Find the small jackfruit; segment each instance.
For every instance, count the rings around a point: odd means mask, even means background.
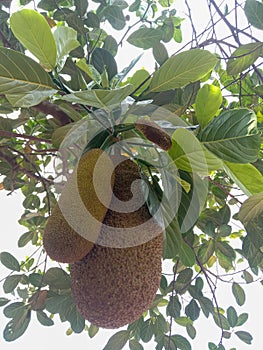
[[[89,253],[81,260],[73,264],[71,268],[71,287],[74,300],[82,316],[98,327],[109,328],[118,328],[136,320],[151,306],[159,286],[161,274],[162,240],[162,229],[152,218],[145,203],[137,208],[144,195],[139,186],[131,186],[134,181],[140,179],[137,165],[130,160],[126,160],[115,167],[115,178],[113,190],[114,195],[109,209],[104,219],[102,228],[97,242]],[[123,205],[120,209],[119,199]]]
[[[170,149],[172,145],[172,141],[170,135],[166,132],[156,123],[150,120],[145,118],[142,118],[135,122],[135,128],[141,132],[147,139],[151,141],[162,149],[166,151]]]
[[[92,248],[97,239],[112,196],[112,190],[111,185],[114,179],[114,175],[110,178],[109,183],[104,179],[106,173],[113,174],[113,165],[110,159],[106,153],[99,149],[93,149],[82,156],[79,161],[78,165],[66,184],[63,189],[58,202],[54,207],[45,227],[43,238],[43,245],[49,257],[56,261],[64,263],[72,263],[79,260],[85,256]]]

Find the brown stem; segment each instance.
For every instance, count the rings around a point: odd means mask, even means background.
[[[39,181],[40,179],[37,175],[24,168],[17,163],[14,158],[12,158],[6,155],[2,152],[0,150],[0,159],[4,160],[5,161],[10,165],[11,165],[12,169],[14,172],[19,171],[23,172],[23,173],[29,177],[36,179]]]
[[[210,182],[224,191],[227,196],[229,196],[234,199],[240,204],[242,205],[243,203],[236,198],[236,196],[232,195],[223,185],[217,182],[210,177],[208,176],[207,178]]]
[[[42,112],[47,115],[48,114],[50,114],[51,115],[61,123],[61,125],[65,125],[71,123],[72,121],[70,117],[56,105],[51,103],[47,101],[44,101],[39,104],[32,107],[33,108],[38,110]]]
[[[174,292],[175,280],[178,269],[180,259],[178,259],[174,267],[173,279],[172,284],[172,292],[171,297],[173,303]],[[172,349],[171,348],[171,344],[172,328],[173,321],[173,317],[171,314],[170,318],[169,331],[168,346],[168,350]]]
[[[196,254],[195,253],[196,259],[196,260],[200,268],[204,275],[210,290],[213,296],[213,298],[216,308],[216,312],[218,317],[219,323],[221,330],[221,335],[219,343],[220,344],[222,343],[224,330],[223,327],[221,318],[220,309],[218,304],[217,299],[215,292],[215,290],[212,285],[213,282],[211,282],[210,278],[208,275],[206,270],[200,261]]]
[[[21,138],[38,142],[52,143],[51,140],[46,139],[38,137],[32,136],[33,135],[28,135],[17,133],[7,131],[3,130],[0,130],[0,137],[7,138],[13,138],[13,137],[17,138]]]

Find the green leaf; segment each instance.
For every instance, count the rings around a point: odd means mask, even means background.
[[[11,320],[6,326],[4,330],[3,335],[4,339],[9,342],[12,341],[16,340],[18,338],[22,335],[23,335],[27,328],[30,322],[31,317],[31,313],[27,308],[20,317],[16,317]]]
[[[100,21],[97,15],[93,12],[88,12],[86,16],[86,20],[85,18],[84,23],[88,26],[86,27],[95,28],[99,28],[100,26]]]
[[[56,44],[50,28],[47,21],[41,14],[36,11],[29,9],[24,9],[20,11],[12,14],[10,21],[11,28],[14,34],[17,38],[34,56],[38,58],[42,65],[48,70],[53,70],[56,65]]]
[[[67,95],[62,99],[70,102],[83,104],[99,108],[103,108],[107,109],[114,105],[119,103],[123,101],[133,90],[133,86],[129,84],[121,88],[113,90],[108,90],[98,89],[82,91]]]
[[[224,161],[224,168],[229,177],[233,180],[244,193],[249,196],[253,194],[257,194],[259,192],[263,192],[263,177],[261,173],[251,164],[245,164],[231,163]],[[253,181],[250,180],[253,179]]]
[[[67,14],[65,19],[66,19],[67,24],[72,28],[74,29],[79,33],[83,35],[84,35],[85,31],[84,27],[84,23],[80,17],[78,16],[76,12],[72,12],[68,14]]]
[[[18,247],[23,247],[32,240],[34,236],[34,232],[33,231],[30,231],[23,233],[20,237],[18,241]]]
[[[80,45],[79,41],[77,39],[77,32],[72,28],[71,27],[59,26],[54,32],[54,38],[56,43],[57,51],[57,62],[59,66],[60,71],[65,63],[66,57],[69,53]]]
[[[88,2],[85,0],[74,0],[74,3],[76,7],[76,10],[80,17],[83,17],[86,13],[88,6]]]
[[[40,204],[40,200],[38,196],[33,194],[29,194],[24,200],[22,204],[23,204],[24,208],[33,210],[35,209],[39,209]]]
[[[193,133],[188,130],[183,128],[179,128],[173,133],[172,138],[172,146],[169,150],[168,153],[178,168],[190,172],[195,172],[206,175],[210,173],[211,170],[215,170],[221,168],[223,164],[221,160],[215,156],[204,147],[196,137]]]
[[[199,318],[200,312],[200,308],[197,303],[193,298],[187,306],[186,306],[185,310],[185,314],[193,321],[194,321]]]
[[[205,316],[208,318],[210,313],[212,314],[214,309],[213,303],[212,302],[209,298],[205,297],[200,297],[198,300],[202,310]]]
[[[235,311],[234,307],[230,306],[227,310],[227,318],[229,323],[231,327],[235,327],[237,324],[238,320],[238,316],[236,310]]]
[[[38,288],[42,286],[44,286],[47,284],[45,283],[44,283],[43,279],[43,275],[38,273],[33,273],[29,275],[29,283],[30,283],[34,286]]]
[[[248,319],[248,315],[247,313],[243,313],[238,316],[238,320],[236,326],[242,326]]]
[[[245,299],[246,299],[245,293],[243,289],[238,283],[234,282],[232,285],[232,292],[235,298],[238,305],[241,306],[245,303]]]
[[[186,266],[190,267],[194,265],[195,261],[195,256],[193,251],[183,239],[178,227],[178,230],[169,230],[166,234],[165,238],[166,249],[164,253],[164,258],[174,258],[175,256],[175,249],[174,251],[175,247],[177,251],[182,263]]]
[[[158,3],[163,7],[169,7],[173,4],[174,0],[158,0]]]
[[[135,339],[131,339],[129,342],[129,346],[130,350],[143,350],[143,346],[136,340]]]
[[[162,314],[159,314],[156,318],[154,324],[154,333],[157,338],[162,336],[163,334],[168,332],[169,330],[169,324],[166,320]]]
[[[92,338],[98,333],[99,329],[100,328],[96,326],[92,324],[91,324],[88,329],[88,333],[90,338]]]
[[[138,87],[139,88],[136,92],[135,95],[138,96],[149,86],[150,82],[150,76],[149,72],[144,69],[140,69],[135,72],[133,76],[128,78],[125,83],[127,84],[128,83],[133,85],[135,91]],[[142,85],[141,85],[144,81],[145,83]],[[139,87],[140,86],[140,89]]]
[[[263,4],[259,1],[251,0],[247,0],[245,4],[245,8],[244,8],[246,16],[251,25],[259,29],[263,30]]]
[[[181,326],[185,327],[190,324],[191,324],[192,326],[193,322],[189,317],[179,317],[175,319],[175,322]]]
[[[138,10],[141,4],[141,0],[135,0],[129,7],[129,11],[132,12],[134,12]]]
[[[104,41],[103,49],[107,50],[108,51],[114,56],[117,54],[118,48],[118,44],[114,37],[110,35],[108,35]]]
[[[0,69],[0,93],[4,94],[10,103],[15,107],[29,107],[38,104],[56,92],[57,90],[48,74],[40,65],[30,58],[18,52],[4,48],[0,48],[0,60],[1,64]],[[23,66],[23,70],[19,68]]]
[[[217,345],[216,345],[213,343],[209,342],[208,344],[209,350],[217,350]]]
[[[91,62],[97,71],[101,74],[105,71],[105,68],[108,75],[109,81],[117,74],[117,65],[115,60],[112,54],[108,51],[102,48],[96,48],[93,52],[91,58]]]
[[[230,339],[231,337],[231,333],[226,331],[223,332],[223,337],[226,339]]]
[[[199,247],[198,251],[197,255],[198,254],[199,259],[202,264],[205,264],[213,254],[215,250],[215,244],[214,240],[210,239],[210,240],[205,242]]]
[[[53,268],[48,269],[44,276],[44,283],[48,284],[51,289],[69,289],[70,287],[70,278],[68,274],[63,270],[60,268],[55,267]]]
[[[162,33],[160,29],[149,28],[143,27],[145,28],[140,28],[134,32],[128,37],[127,42],[130,44],[140,48],[147,49],[154,47],[157,43],[161,41],[162,35]]]
[[[86,63],[86,59],[84,58],[82,59],[81,59],[76,62],[76,66],[78,67],[82,70],[98,85],[100,85],[101,81],[101,76],[99,72],[95,69],[93,65],[89,64]]]
[[[159,65],[161,65],[169,58],[168,53],[166,49],[166,48],[163,43],[159,42],[160,43],[156,43],[153,47],[153,55],[156,61]]]
[[[244,343],[248,344],[252,344],[253,336],[252,338],[251,334],[245,331],[236,331],[235,333],[239,339],[243,341]]]
[[[191,350],[191,346],[187,339],[180,335],[173,335],[171,338],[175,344],[178,349],[185,350]]]
[[[58,313],[64,317],[65,319],[65,315],[68,311],[71,306],[72,306],[73,300],[70,294],[64,294],[60,295],[53,292],[48,292],[47,298],[46,301],[46,310],[51,313],[54,314]]]
[[[260,57],[262,53],[263,43],[257,42],[256,43],[252,43],[246,44],[241,46],[232,53],[227,63],[227,73],[230,75],[235,75],[242,72],[243,71],[248,68]]]
[[[166,311],[167,316],[171,316],[177,320],[180,315],[181,307],[181,304],[178,298],[178,296],[171,296],[169,302],[167,306]]]
[[[205,126],[215,117],[217,112],[221,105],[223,100],[221,90],[220,88],[214,85],[205,84],[202,88],[198,91],[195,103],[195,110],[197,119],[201,127]]]
[[[162,41],[166,43],[170,41],[173,37],[174,33],[174,23],[173,18],[166,18],[161,28],[162,34]]]
[[[19,263],[15,257],[9,253],[7,252],[4,252],[0,253],[0,260],[3,265],[7,268],[13,271],[20,271],[20,267]]]
[[[191,339],[194,339],[196,336],[196,330],[192,324],[187,324],[186,327],[187,332]]]
[[[242,275],[242,279],[243,277],[244,279],[248,284],[253,282],[254,280],[253,276],[252,275],[252,274],[245,270]]]
[[[28,306],[24,304],[26,303],[20,302],[15,302],[11,304],[10,304],[4,308],[3,312],[6,317],[9,318],[13,318],[22,316],[22,315],[27,308],[28,310]]]
[[[126,23],[125,18],[122,11],[120,7],[113,5],[111,6],[107,6],[104,11],[103,13],[105,17],[109,22],[114,29],[119,30],[123,29],[124,28]]]
[[[217,58],[212,54],[206,50],[196,49],[183,52],[169,58],[153,75],[151,83],[149,88],[150,92],[159,92],[182,87],[190,83],[198,80],[205,76],[207,73],[213,69],[217,62]]]
[[[234,260],[236,256],[234,249],[226,242],[222,241],[217,241],[215,245],[216,250],[218,250],[224,255],[232,260]]]
[[[260,249],[260,247],[263,245],[258,243],[256,239],[254,243],[253,241],[250,236],[251,235],[247,235],[244,239],[243,241],[242,250],[244,255],[247,259],[251,268],[256,268],[261,264],[263,259],[263,255]],[[257,234],[255,238],[259,238],[261,237]]]
[[[193,277],[193,270],[190,268],[185,268],[184,270],[180,271],[175,281],[174,285],[174,289],[179,293],[186,287],[190,284]]]
[[[214,313],[213,317],[216,325],[220,328],[222,327],[225,330],[230,330],[230,326],[228,320],[224,315],[216,313]]]
[[[5,293],[10,293],[16,288],[20,281],[23,275],[11,275],[6,278],[3,284],[3,289]]]
[[[198,135],[200,141],[213,153],[220,158],[229,162],[236,163],[247,163],[257,161],[259,154],[260,140],[257,128],[257,117],[253,111],[244,108],[233,110],[228,110],[223,112],[217,117],[212,120]]]
[[[54,321],[49,317],[47,315],[44,311],[38,311],[36,312],[38,321],[44,326],[50,326],[54,325]]]
[[[0,307],[4,306],[8,303],[9,303],[10,300],[6,298],[2,297],[0,297]]]
[[[80,333],[84,330],[85,326],[85,319],[80,314],[72,299],[72,303],[64,313],[65,318],[69,321],[72,329],[75,333]]]
[[[141,327],[140,332],[140,338],[141,338],[143,342],[147,343],[148,342],[152,339],[154,332],[154,327],[153,323],[151,319],[149,319],[145,321]]]
[[[125,345],[129,339],[129,331],[125,330],[123,330],[116,333],[111,337],[106,345],[103,349],[104,350],[121,350]]]
[[[201,290],[195,285],[191,285],[188,287],[188,291],[191,296],[195,299],[199,300],[203,295]]]
[[[263,213],[263,190],[262,192],[255,194],[249,198],[244,201],[238,214],[238,217],[241,222],[245,225],[252,221],[258,217]]]

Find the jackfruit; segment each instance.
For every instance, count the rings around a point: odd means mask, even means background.
[[[115,177],[112,200],[108,211],[104,219],[102,228],[97,242],[89,253],[82,259],[71,266],[71,289],[74,300],[82,316],[96,326],[106,328],[118,328],[136,320],[151,306],[159,286],[161,274],[162,240],[162,229],[152,218],[145,203],[137,208],[144,196],[139,186],[132,186],[133,181],[141,179],[137,165],[128,159],[115,167]],[[122,204],[121,212],[118,212],[120,205],[119,200]]]
[[[170,149],[172,145],[172,141],[170,135],[166,132],[156,123],[150,120],[145,118],[142,118],[135,122],[135,128],[141,132],[146,138],[154,143],[162,149],[166,151]]]
[[[105,181],[105,173],[113,174],[113,165],[110,159],[106,153],[99,149],[93,149],[83,155],[80,159],[76,168],[64,187],[57,204],[54,207],[45,227],[43,237],[43,245],[49,257],[56,261],[64,263],[72,263],[79,260],[85,256],[92,248],[97,239],[112,196],[112,184],[114,180],[114,174],[110,177],[109,182]]]

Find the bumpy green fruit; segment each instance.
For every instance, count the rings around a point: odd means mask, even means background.
[[[72,265],[71,270],[72,294],[80,312],[84,317],[95,325],[105,328],[118,328],[136,320],[151,306],[159,286],[161,274],[162,240],[162,229],[152,218],[145,203],[139,209],[135,208],[133,212],[122,213],[109,209],[105,217],[99,239],[100,244],[96,244],[86,257]],[[113,191],[116,198],[112,199],[111,206],[119,200],[123,201],[123,208],[133,197],[130,189],[133,182],[140,179],[137,165],[130,160],[125,160],[115,168],[115,179]],[[135,203],[144,197],[138,185],[134,192]],[[120,233],[116,233],[114,238],[114,231],[120,229]]]
[[[112,162],[106,153],[99,149],[93,149],[82,156],[76,168],[63,189],[58,202],[55,206],[48,220],[44,231],[43,240],[44,247],[49,257],[56,261],[64,263],[72,263],[81,259],[91,250],[100,232],[102,223],[105,216],[111,199],[112,193],[111,184],[106,182],[104,178],[106,173],[112,174],[113,166]],[[111,183],[114,179],[114,176],[112,176]],[[99,200],[103,198],[103,203]]]

